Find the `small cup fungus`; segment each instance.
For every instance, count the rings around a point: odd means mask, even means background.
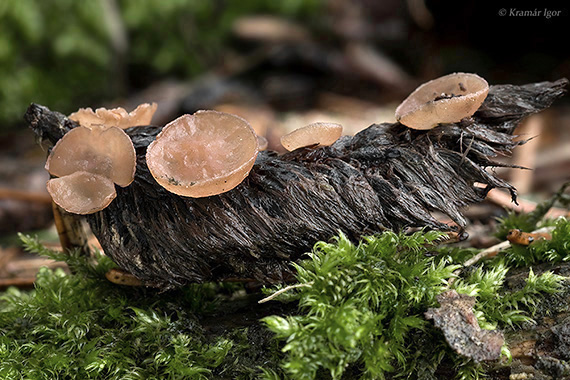
[[[116,196],[114,183],[107,177],[84,171],[79,171],[62,177],[50,179],[47,184],[47,189],[56,204],[68,212],[78,214],[90,214],[101,210],[108,206]]]
[[[52,175],[62,177],[80,171],[84,171],[104,176],[122,187],[128,186],[133,181],[136,164],[136,154],[131,140],[124,131],[116,127],[109,128],[94,126],[90,128],[81,126],[71,130],[62,137],[53,148],[46,162],[46,168]]]
[[[257,135],[258,145],[259,152],[267,149],[268,145],[268,140],[263,136]]]
[[[68,212],[79,214],[90,214],[101,210],[108,206],[116,195],[114,183],[123,187],[127,186],[133,181],[136,167],[136,154],[132,141],[122,129],[91,124],[91,127],[79,126],[69,131],[57,142],[50,153],[45,166],[49,173],[60,178],[51,179],[47,184],[47,188],[54,202]]]
[[[156,139],[148,146],[146,160],[149,170],[158,183],[170,192],[184,196],[197,198],[215,195],[231,190],[244,180],[253,166],[258,153],[258,140],[256,134],[247,121],[234,115],[216,111],[199,111],[192,115],[184,115],[165,126]]]
[[[82,108],[69,116],[70,119],[76,121],[81,125],[87,127],[95,125],[103,125],[107,127],[117,127],[123,129],[135,126],[149,125],[157,108],[157,103],[145,103],[140,105],[134,110],[129,113],[121,107],[113,109],[99,108],[94,111],[90,108]]]
[[[475,74],[463,73],[453,73],[428,82],[420,86],[401,103],[396,110],[396,120],[412,129],[425,130],[430,129],[441,123],[455,123],[474,114],[484,101],[489,91],[489,86],[486,80]]]
[[[289,152],[299,148],[316,144],[323,146],[331,145],[341,137],[343,128],[340,124],[332,123],[316,122],[295,130],[281,137],[281,143]]]

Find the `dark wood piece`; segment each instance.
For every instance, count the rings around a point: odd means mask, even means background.
[[[443,125],[427,131],[411,130],[398,123],[375,124],[354,136],[345,136],[329,147],[304,148],[279,156],[273,152],[261,152],[249,176],[233,190],[217,196],[195,199],[176,196],[159,186],[149,172],[145,162],[146,148],[162,128],[151,125],[127,129],[137,152],[137,169],[134,182],[126,188],[117,188],[117,197],[105,210],[88,216],[87,220],[106,253],[123,269],[133,274],[147,285],[168,288],[192,282],[216,281],[231,278],[251,278],[264,283],[288,281],[293,271],[290,263],[301,258],[318,240],[327,240],[342,230],[351,239],[389,229],[398,230],[408,227],[424,227],[450,230],[449,226],[438,221],[430,213],[435,210],[446,214],[462,229],[467,223],[460,210],[465,205],[483,200],[489,190],[496,187],[507,189],[515,200],[516,190],[509,184],[486,171],[486,167],[506,166],[492,160],[496,155],[507,155],[519,142],[513,141],[512,132],[522,118],[546,108],[563,93],[568,80],[518,86],[492,86],[486,100],[474,116],[459,123]],[[61,114],[33,103],[24,117],[39,137],[53,144],[77,124]],[[485,188],[474,186],[475,182],[485,184]]]

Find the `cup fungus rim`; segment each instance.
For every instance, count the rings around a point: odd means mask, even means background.
[[[94,110],[90,107],[81,108],[68,116],[69,119],[75,121],[81,125],[89,128],[92,126],[99,126],[103,125],[109,127],[113,126],[124,130],[133,127],[144,125],[150,125],[158,107],[157,102],[148,102],[146,103],[142,103],[129,112],[128,113],[124,107],[117,107],[109,109],[105,107],[99,107]],[[147,123],[146,118],[141,122],[130,120],[135,118],[135,116],[140,117],[137,112],[150,112],[150,116]],[[100,122],[93,122],[97,119]],[[91,121],[87,121],[86,119],[91,119]]]

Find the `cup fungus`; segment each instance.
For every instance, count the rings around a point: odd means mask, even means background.
[[[316,122],[295,130],[281,137],[281,143],[289,152],[299,148],[316,144],[323,146],[331,145],[341,137],[343,128],[340,124],[332,123]]]
[[[425,130],[430,129],[441,123],[455,123],[474,114],[484,101],[489,91],[489,86],[486,80],[475,74],[465,73],[453,73],[428,82],[420,86],[401,103],[396,110],[396,120],[412,129]]]
[[[50,179],[47,183],[47,189],[56,204],[68,212],[78,214],[90,214],[101,210],[108,206],[116,196],[115,188],[113,182],[105,176],[83,171],[76,172],[59,178]]]
[[[95,125],[103,125],[107,127],[117,127],[123,129],[135,126],[149,125],[157,108],[157,103],[145,103],[140,105],[134,110],[128,113],[122,107],[111,109],[99,108],[94,111],[90,108],[82,108],[69,116],[70,119],[79,122],[80,125],[87,127]]]
[[[109,128],[94,126],[90,128],[81,126],[71,130],[62,137],[53,148],[46,162],[46,168],[53,176],[62,177],[80,171],[84,171],[104,176],[122,187],[128,186],[133,181],[136,164],[136,154],[131,140],[124,131],[116,127]]]
[[[54,176],[60,177],[48,181],[47,188],[55,203],[68,212],[79,214],[87,214],[97,212],[108,206],[116,196],[114,183],[123,187],[127,186],[133,181],[136,167],[136,154],[132,141],[124,131],[116,127],[111,127],[93,125],[89,128],[82,126],[76,127],[64,135],[54,146],[46,162],[46,169]]]
[[[257,137],[258,143],[258,147],[259,151],[262,151],[267,149],[268,145],[268,140],[263,136],[258,135]]]
[[[199,111],[192,115],[184,115],[168,124],[148,147],[146,157],[146,162],[151,173],[158,183],[170,192],[180,195],[195,198],[216,195],[233,189],[247,176],[253,165],[258,153],[258,140],[256,134],[247,121],[234,115],[216,111]]]

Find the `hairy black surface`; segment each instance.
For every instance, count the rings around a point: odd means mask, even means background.
[[[261,152],[249,176],[234,189],[222,195],[193,199],[166,192],[152,177],[145,162],[146,149],[163,127],[147,126],[126,129],[137,151],[137,169],[134,182],[126,188],[117,188],[117,198],[104,210],[88,216],[87,220],[106,253],[121,267],[143,280],[146,284],[166,288],[191,283],[233,278],[252,279],[266,283],[286,281],[292,272],[290,262],[298,259],[319,240],[328,240],[341,230],[351,239],[388,229],[399,230],[406,227],[450,228],[430,215],[432,211],[441,211],[462,227],[467,223],[459,208],[471,203],[482,201],[489,190],[496,187],[508,189],[516,197],[515,188],[484,169],[503,165],[492,160],[498,155],[508,155],[519,142],[513,141],[512,133],[517,124],[527,115],[541,111],[564,93],[568,80],[562,79],[555,82],[544,82],[520,86],[505,85],[491,86],[488,97],[475,115],[456,124],[446,124],[427,131],[412,130],[398,123],[375,124],[354,136],[345,136],[329,147],[306,147],[280,156],[272,152]],[[52,145],[77,124],[60,114],[33,103],[24,117],[41,140],[48,140]],[[476,181],[487,186],[482,188],[473,185]]]

